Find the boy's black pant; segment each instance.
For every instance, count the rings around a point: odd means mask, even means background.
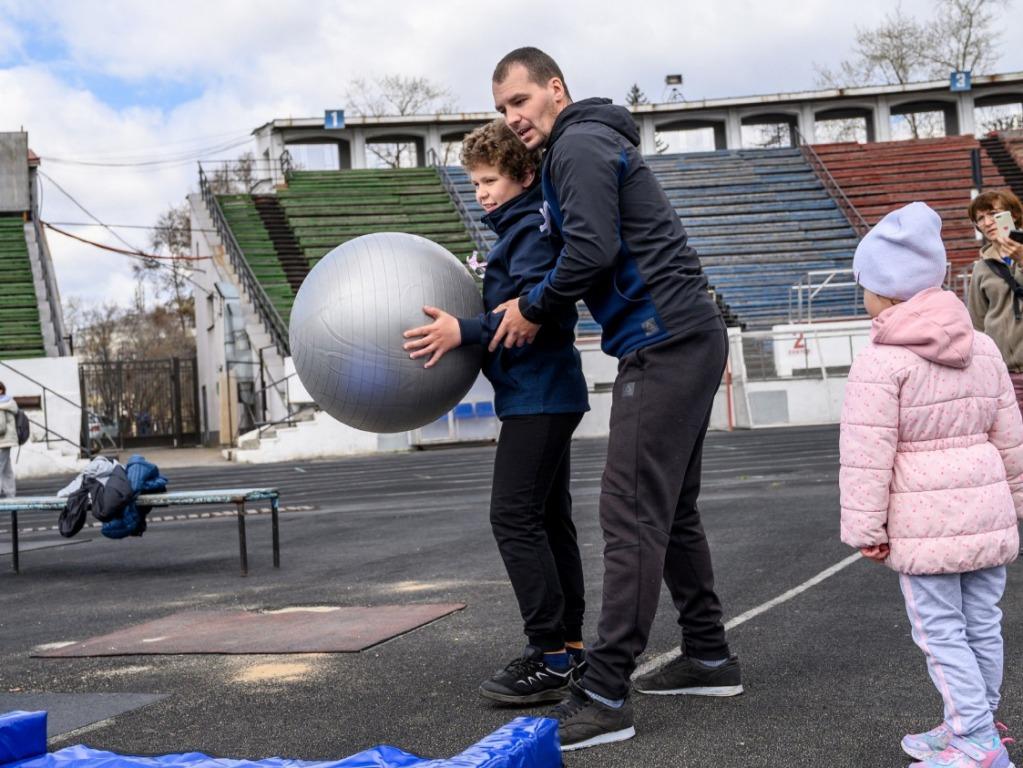
[[[663,577],[678,610],[685,651],[694,657],[711,660],[728,656],[720,603],[715,592],[710,554],[697,507],[700,484],[702,449],[713,402],[727,358],[727,334],[720,319],[628,355],[621,359],[613,393],[607,461],[602,479],[599,516],[605,540],[603,598],[598,628],[598,641],[588,654],[589,666],[583,680],[584,687],[609,698],[625,697],[636,658],[645,648],[656,610]]]
[[[570,475],[570,442],[572,434],[582,417],[581,413],[514,416],[503,419],[495,460],[490,517],[493,531],[519,605],[529,643],[546,651],[560,650],[566,641],[580,640],[584,609],[584,587],[581,561],[571,514]]]

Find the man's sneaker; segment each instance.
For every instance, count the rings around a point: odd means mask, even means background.
[[[585,649],[568,651],[572,661],[572,679],[577,683],[581,681],[588,667],[588,663]]]
[[[632,703],[627,697],[620,708],[614,708],[593,700],[577,683],[573,682],[569,685],[568,698],[552,710],[549,716],[557,720],[559,738],[562,751],[570,751],[630,739],[635,735]]]
[[[926,768],[1014,768],[1005,747],[997,736],[991,737],[990,743],[979,743],[971,738],[954,736],[948,746],[940,752],[914,765]]]
[[[513,660],[507,666],[481,685],[479,691],[482,696],[491,700],[508,704],[528,704],[559,701],[565,697],[573,672],[572,666],[560,671],[548,667],[543,661],[543,652],[538,648],[528,645],[522,657]]]
[[[641,693],[659,695],[691,695],[725,697],[742,694],[741,670],[737,656],[733,655],[722,665],[715,667],[709,667],[682,655],[660,668],[640,676],[633,681],[635,690]]]
[[[953,731],[944,723],[943,723],[930,731],[914,734],[908,734],[902,738],[901,744],[903,751],[908,755],[918,760],[924,760],[945,750],[954,736]]]

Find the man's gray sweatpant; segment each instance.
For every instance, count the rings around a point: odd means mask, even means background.
[[[0,448],[0,497],[12,497],[16,495],[16,487],[13,463],[11,456],[11,447]]]
[[[929,674],[944,701],[944,722],[959,736],[974,734],[988,736],[995,732],[993,715],[999,704],[1003,670],[1003,642],[1001,632],[1001,611],[998,606],[1006,584],[1006,567],[1001,566],[966,573],[916,576],[902,574],[900,580],[914,640],[926,656]]]
[[[683,649],[693,658],[715,660],[729,657],[720,602],[715,592],[712,563],[697,504],[702,470],[702,450],[714,399],[727,359],[727,333],[720,317],[700,327],[629,354],[621,360],[613,391],[607,459],[602,480],[599,512],[605,545],[603,594],[596,645],[590,649],[583,687],[613,700],[625,696],[636,661],[645,648],[657,608],[662,580],[667,584],[678,613]]]

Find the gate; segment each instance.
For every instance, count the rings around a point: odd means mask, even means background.
[[[90,415],[83,415],[83,443],[95,446],[114,444],[121,448],[152,446],[179,446],[199,443],[201,426],[198,407],[196,359],[171,358],[156,360],[89,362],[80,364],[80,380],[83,402]]]

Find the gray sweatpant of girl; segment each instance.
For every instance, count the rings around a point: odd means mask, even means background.
[[[929,674],[944,703],[944,721],[956,735],[991,736],[994,732],[993,713],[998,709],[1003,671],[1003,642],[1001,632],[1001,611],[998,606],[1006,584],[1006,567],[1000,566],[966,573],[917,576],[902,574],[900,580],[914,640],[926,656]]]

